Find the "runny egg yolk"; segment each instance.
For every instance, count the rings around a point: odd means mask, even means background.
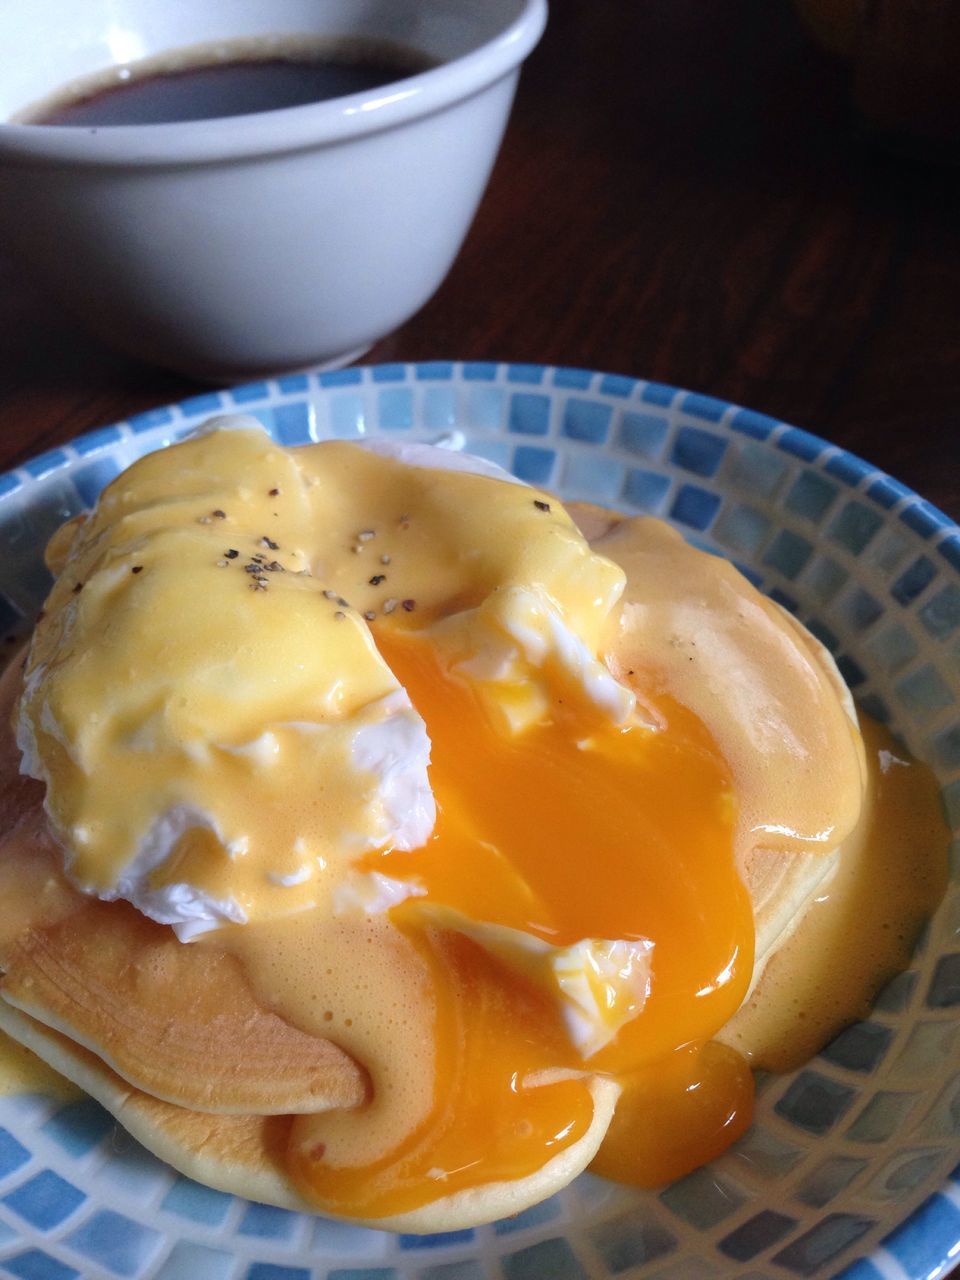
[[[323,1210],[348,1216],[375,1219],[415,1209],[436,1197],[499,1181],[512,1181],[534,1172],[584,1135],[592,1120],[593,1102],[581,1074],[537,1085],[529,1076],[554,1071],[566,1053],[566,1038],[555,1006],[543,990],[508,973],[476,943],[450,932],[420,938],[438,1000],[434,1033],[436,1092],[427,1118],[394,1147],[372,1162],[342,1168],[326,1163],[324,1143],[311,1140],[308,1117],[294,1125],[288,1157],[289,1170],[309,1200]]]
[[[592,1105],[584,1072],[611,1074],[624,1086],[620,1105],[597,1168],[622,1180],[653,1186],[695,1167],[725,1148],[750,1122],[753,1079],[739,1054],[709,1042],[743,1000],[752,969],[753,928],[750,901],[733,864],[735,807],[727,768],[703,725],[680,704],[665,698],[658,709],[667,731],[604,726],[582,740],[576,719],[558,705],[549,721],[510,739],[495,730],[470,684],[444,670],[425,637],[384,627],[377,632],[378,645],[426,722],[433,743],[431,777],[440,812],[434,834],[422,849],[369,854],[360,865],[418,885],[421,893],[393,910],[393,919],[429,952],[438,998],[436,1079],[441,1082],[427,1123],[377,1165],[349,1172],[325,1166],[322,1149],[293,1148],[293,1168],[311,1197],[330,1210],[368,1218],[398,1213],[422,1203],[438,1188],[447,1194],[493,1180],[523,1178],[584,1134]],[[649,993],[642,1012],[586,1062],[577,1054],[546,994],[468,938],[428,929],[433,903],[490,926],[518,930],[560,947],[588,938],[653,940]],[[541,1084],[536,1075],[553,1069],[567,1078]]]

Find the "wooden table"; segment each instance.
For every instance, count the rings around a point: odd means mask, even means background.
[[[825,435],[889,471],[957,518],[960,502],[960,171],[925,166],[863,146],[850,116],[846,70],[815,46],[783,0],[556,0],[546,36],[525,70],[508,136],[469,240],[444,286],[422,313],[370,351],[368,359],[486,358],[564,363],[643,376],[737,401]],[[14,285],[0,265],[0,468],[99,424],[195,392],[188,380],[117,356],[85,339]]]

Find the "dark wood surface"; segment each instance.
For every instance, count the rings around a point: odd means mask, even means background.
[[[736,401],[808,428],[862,454],[958,518],[960,499],[960,170],[914,162],[864,145],[850,111],[847,69],[816,47],[785,0],[554,0],[548,32],[527,65],[504,147],[470,237],[444,286],[421,313],[371,351],[367,359],[490,358],[565,363],[649,377]],[[94,426],[195,392],[189,380],[114,355],[89,341],[14,284],[0,252],[0,468]]]

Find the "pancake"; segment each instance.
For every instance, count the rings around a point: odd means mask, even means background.
[[[284,1115],[355,1106],[365,1102],[369,1087],[365,1072],[336,1045],[304,1033],[256,1002],[240,965],[230,956],[179,944],[169,929],[150,921],[126,903],[90,901],[55,924],[23,931],[0,955],[3,976],[0,988],[5,1001],[90,1049],[127,1082],[161,1100],[212,1114]]]
[[[230,1191],[261,1202],[303,1211],[310,1207],[291,1188],[285,1173],[285,1155],[291,1121],[290,1116],[214,1116],[166,1104],[132,1087],[89,1050],[0,1000],[0,1029],[28,1048],[55,1070],[105,1107],[138,1142],[178,1171],[216,1189]]]
[[[58,870],[58,855],[41,817],[42,787],[11,778],[18,757],[9,740],[0,745],[0,792],[4,838],[0,839],[0,884],[20,887],[5,898],[0,930],[0,1026],[97,1099],[146,1147],[191,1178],[250,1198],[295,1209],[309,1208],[290,1175],[290,1144],[317,1112],[361,1106],[368,1096],[367,1073],[333,1041],[303,1032],[263,1005],[232,956],[178,942],[167,926],[154,924],[124,902],[101,902],[78,893]],[[826,847],[810,848],[802,803],[782,834],[759,837],[743,826],[738,843],[740,872],[751,900],[757,933],[756,978],[835,866],[840,836]],[[371,1225],[420,1232],[470,1226],[520,1211],[557,1191],[593,1160],[613,1115],[620,1086],[612,1079],[589,1076],[593,1116],[583,1135],[528,1176],[469,1187],[406,1212],[376,1218]],[[616,676],[642,694],[634,663],[647,645],[652,592],[632,547],[629,522],[614,514],[573,504],[568,508],[597,551],[627,568],[628,586],[618,632],[607,638],[606,661]],[[802,632],[813,676],[834,689],[849,716],[849,698],[827,654]],[[734,678],[708,688],[704,705],[692,707],[708,727],[743,691]],[[679,537],[658,527],[651,537],[667,564]],[[777,794],[790,798],[803,788],[782,760]],[[687,641],[673,634],[663,666],[662,683],[670,691],[670,662]],[[848,752],[836,789],[846,786],[856,772],[856,752]],[[778,607],[764,603],[772,634],[786,630]],[[742,591],[721,563],[710,560],[709,574]],[[844,814],[838,828],[849,829],[857,814]],[[15,676],[6,685],[7,699],[14,697]],[[745,788],[757,782],[743,774]]]
[[[0,1028],[104,1106],[138,1142],[176,1170],[210,1187],[278,1207],[309,1212],[314,1208],[300,1196],[285,1172],[292,1116],[213,1116],[172,1106],[133,1088],[92,1053],[0,1000]],[[549,1161],[532,1176],[515,1181],[488,1184],[439,1199],[411,1212],[373,1220],[351,1219],[361,1225],[420,1234],[479,1225],[517,1213],[549,1197],[583,1171],[595,1155],[613,1114],[618,1090],[613,1082],[595,1077],[590,1086],[594,1102],[594,1118],[584,1138]]]

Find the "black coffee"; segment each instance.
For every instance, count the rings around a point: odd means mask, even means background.
[[[338,56],[335,51],[301,58],[269,57],[188,66],[136,75],[136,67],[130,79],[99,86],[71,100],[62,98],[55,105],[32,116],[29,123],[74,126],[106,126],[156,124],[223,118],[315,103],[381,87],[435,65],[426,56],[410,50],[397,50],[397,57],[387,57],[380,49],[375,57]]]

